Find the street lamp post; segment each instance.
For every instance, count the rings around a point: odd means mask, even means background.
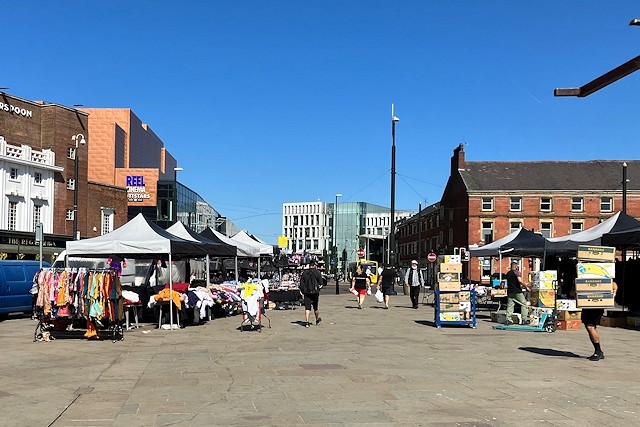
[[[338,268],[338,264],[337,241],[337,224],[338,202],[338,198],[343,196],[338,192],[335,196],[336,200],[334,210],[334,222],[333,226],[334,230],[333,247],[334,260],[335,264],[334,270],[335,278],[335,292],[337,296],[340,292],[339,289]]]
[[[394,106],[392,103],[391,126],[392,141],[391,160],[391,190],[390,213],[390,224],[391,228],[389,237],[388,252],[389,250],[388,261],[392,266],[396,266],[395,251],[395,183],[396,167],[395,169],[396,157],[395,132],[396,123],[401,119],[394,115]]]
[[[79,160],[78,151],[79,145],[85,145],[86,141],[83,134],[79,133],[80,134],[73,135],[71,140],[75,142],[74,161],[74,203],[73,230],[73,239],[78,240],[80,238],[78,230],[78,209],[79,181],[78,176]]]

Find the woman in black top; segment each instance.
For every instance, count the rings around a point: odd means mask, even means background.
[[[370,282],[369,278],[366,274],[362,269],[360,265],[358,265],[354,276],[352,280],[352,285],[350,290],[356,290],[357,292],[358,309],[361,309],[370,286]]]
[[[384,269],[379,277],[378,282],[378,289],[380,289],[384,296],[385,309],[389,309],[389,303],[390,295],[395,295],[394,285],[396,280],[397,274],[395,269],[389,265],[385,265]]]

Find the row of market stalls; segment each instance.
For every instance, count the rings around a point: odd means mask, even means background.
[[[636,258],[637,252],[640,247],[640,221],[623,212],[619,212],[595,226],[577,233],[565,236],[553,238],[545,238],[541,234],[522,228],[513,232],[508,235],[489,244],[479,247],[470,247],[470,257],[499,258],[499,267],[502,267],[502,258],[510,257],[529,258],[539,258],[542,264],[541,269],[557,269],[559,265],[577,256],[578,247],[583,245],[616,247],[623,255],[616,265],[616,281],[619,288],[617,302],[621,305],[633,310],[640,309],[640,286],[634,283],[636,278],[640,278],[640,261]]]
[[[166,259],[169,271],[168,292],[173,295],[174,287],[173,261],[206,257],[207,278],[209,278],[209,257],[233,258],[235,262],[235,278],[238,283],[238,258],[258,258],[262,256],[271,257],[274,251],[272,246],[253,238],[243,231],[231,238],[209,228],[199,234],[178,222],[166,230],[147,220],[143,215],[139,214],[123,226],[107,234],[89,239],[67,242],[66,252],[68,257],[85,257],[89,258],[104,257],[118,257],[122,259]],[[174,325],[172,308],[169,311],[170,325]],[[260,266],[258,261],[258,276]]]

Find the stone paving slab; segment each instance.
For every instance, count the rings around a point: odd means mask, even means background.
[[[239,331],[240,317],[230,317],[178,330],[157,330],[153,324],[141,324],[141,328],[125,332],[125,341],[116,342],[58,338],[51,342],[33,342],[34,321],[16,316],[0,323],[0,338],[4,348],[0,355],[0,417],[3,426],[268,426],[336,426],[340,425],[405,426],[632,426],[639,425],[640,389],[640,355],[637,351],[638,331],[615,328],[600,328],[607,359],[595,363],[584,359],[594,351],[584,330],[542,333],[493,330],[484,312],[476,329],[466,327],[433,327],[433,308],[422,304],[418,310],[409,309],[409,296],[392,297],[391,310],[381,310],[373,298],[367,298],[364,310],[356,310],[351,295],[327,293],[319,298],[323,323],[302,328],[304,309],[267,311],[272,327],[261,331]]]

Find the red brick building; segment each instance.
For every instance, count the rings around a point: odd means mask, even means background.
[[[418,228],[418,214],[399,225],[398,240],[401,261],[418,257],[417,241],[421,241],[421,265],[425,265],[424,256],[430,251],[450,255],[456,248],[487,244],[521,227],[542,233],[545,237],[558,237],[581,231],[596,225],[622,209],[623,200],[622,179],[624,161],[595,160],[589,161],[478,162],[466,161],[463,144],[453,151],[450,176],[440,202],[425,208],[420,216],[422,225]],[[640,218],[640,161],[627,159],[626,214]],[[469,263],[469,279],[479,281],[500,270],[504,272],[510,259],[506,258],[501,266],[486,260],[472,258]],[[523,264],[526,273],[528,263]]]
[[[44,237],[43,259],[48,260],[55,253],[64,249],[66,241],[73,238],[73,223],[76,216],[78,231],[82,237],[91,237],[101,234],[103,213],[108,212],[115,228],[127,222],[127,190],[121,186],[100,184],[88,180],[88,147],[92,143],[88,130],[88,114],[73,108],[51,103],[29,101],[0,92],[0,136],[4,141],[4,150],[0,155],[1,186],[3,190],[2,213],[0,220],[0,252],[9,259],[22,257],[33,259],[39,250],[34,241],[34,223],[43,223]],[[73,136],[82,135],[87,144],[78,144],[77,151]],[[78,190],[78,207],[74,210],[74,193]],[[78,177],[74,173],[76,155],[78,160]],[[46,176],[51,176],[52,187],[47,187]]]

